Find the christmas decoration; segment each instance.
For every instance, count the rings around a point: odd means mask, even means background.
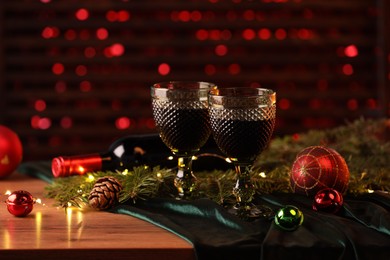
[[[12,174],[22,161],[22,155],[23,151],[21,142],[17,134],[13,131],[7,127],[0,125],[0,178],[5,178]]]
[[[353,196],[366,193],[373,190],[390,191],[390,162],[388,158],[390,151],[390,143],[388,139],[384,139],[385,132],[390,130],[390,121],[382,120],[367,120],[361,119],[346,125],[324,131],[312,131],[298,135],[275,138],[270,144],[269,148],[262,153],[254,166],[251,177],[257,194],[288,193],[292,192],[290,181],[291,166],[298,152],[313,144],[331,145],[343,154],[348,160],[348,166],[350,173],[350,180],[345,194]],[[99,171],[69,178],[57,178],[47,188],[47,196],[56,200],[56,205],[64,207],[72,206],[83,207],[88,206],[88,197],[93,185],[93,180],[106,176],[113,176],[122,184],[123,190],[119,196],[119,203],[131,199],[134,203],[139,199],[147,199],[155,197],[172,197],[176,189],[171,185],[176,172],[169,169],[162,169],[158,167],[150,168],[141,166],[127,171]],[[197,171],[199,197],[208,198],[222,205],[234,203],[235,199],[231,188],[235,181],[235,173],[231,170],[224,171],[215,170],[211,171]]]
[[[342,193],[346,191],[350,175],[348,167],[345,161],[338,152],[331,148],[320,146],[310,146],[301,151],[297,156],[291,169],[290,182],[292,188],[295,193],[304,194],[309,196],[313,196],[320,190],[324,188],[332,188]]]
[[[296,207],[292,205],[286,205],[286,206],[278,210],[274,218],[275,224],[282,229],[286,231],[293,231],[297,229],[303,222],[304,218],[303,213]]]
[[[17,217],[22,217],[26,216],[33,210],[33,206],[35,202],[32,196],[29,192],[23,190],[19,190],[14,192],[9,195],[7,200],[6,201],[8,211],[13,215]]]
[[[343,204],[343,197],[337,190],[329,188],[328,188],[318,191],[314,198],[313,205],[313,209],[317,211],[321,211],[331,213],[335,213],[339,211]]]
[[[122,189],[122,187],[118,180],[112,177],[107,177],[107,176],[98,179],[89,195],[88,200],[89,200],[89,204],[92,208],[102,210],[108,209],[118,203],[119,199],[119,193]]]

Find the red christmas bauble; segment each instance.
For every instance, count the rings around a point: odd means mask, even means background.
[[[22,217],[26,216],[32,211],[34,203],[35,203],[33,198],[31,194],[28,192],[23,190],[19,190],[12,193],[11,193],[6,201],[8,211],[13,215],[18,217]]]
[[[23,151],[21,142],[18,136],[15,132],[8,128],[4,126],[0,125],[0,178],[5,178],[12,174],[19,165],[22,160]]]
[[[313,209],[317,211],[321,211],[331,213],[335,213],[339,211],[343,204],[343,197],[337,190],[329,188],[327,188],[322,190],[318,191],[314,198],[313,205],[312,204]]]
[[[302,194],[309,196],[314,196],[319,191],[325,188],[331,188],[336,190],[341,193],[345,192],[348,185],[350,173],[347,164],[341,155],[333,149],[320,146],[311,146],[298,153],[292,167],[290,174],[290,183],[292,188],[295,193]]]

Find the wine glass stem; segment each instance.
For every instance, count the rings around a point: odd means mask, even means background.
[[[174,184],[178,191],[179,195],[180,198],[184,198],[190,197],[196,186],[196,178],[193,173],[192,168],[192,156],[188,156],[184,157],[179,157],[178,160],[178,171],[175,179]]]
[[[237,176],[237,180],[234,188],[233,189],[233,194],[235,195],[237,203],[236,207],[245,207],[251,204],[254,194],[255,193],[253,185],[250,178],[250,165],[246,164],[238,164],[240,165],[235,165],[235,168]]]

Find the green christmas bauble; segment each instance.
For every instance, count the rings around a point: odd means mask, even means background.
[[[282,229],[286,231],[293,231],[297,229],[303,222],[304,218],[303,214],[297,207],[290,205],[286,205],[286,206],[278,210],[274,218],[275,224]]]

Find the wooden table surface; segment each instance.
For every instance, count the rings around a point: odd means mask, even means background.
[[[54,206],[54,200],[43,198],[44,188],[47,184],[40,180],[31,178],[14,172],[10,177],[0,180],[0,194],[4,206],[0,207],[0,259],[68,259],[72,260],[81,259],[160,259],[195,259],[194,251],[190,243],[169,232],[144,221],[126,215],[90,210],[71,209],[65,210]],[[27,217],[15,217],[8,212],[5,202],[7,198],[6,191],[26,190],[31,193],[34,197],[42,200],[42,204],[36,203],[32,212]]]

